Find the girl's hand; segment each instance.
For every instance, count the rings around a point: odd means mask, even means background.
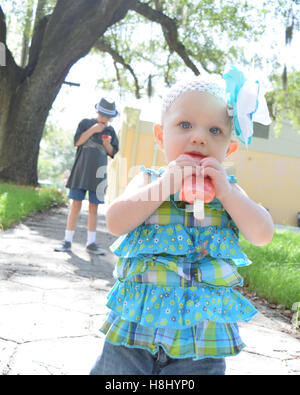
[[[231,193],[233,189],[232,186],[228,180],[227,174],[224,168],[215,158],[211,157],[207,157],[201,160],[200,165],[203,166],[201,173],[204,177],[209,176],[214,186],[217,199],[221,201]]]
[[[201,168],[195,160],[189,155],[182,154],[173,161],[169,162],[168,166],[162,176],[163,188],[168,188],[170,195],[174,194],[182,187],[182,183],[183,179],[192,175],[193,174],[200,176]]]

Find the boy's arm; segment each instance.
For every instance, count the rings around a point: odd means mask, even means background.
[[[119,141],[116,133],[114,129],[110,126],[111,139],[110,143],[111,147],[111,150],[107,153],[112,157],[110,158],[114,158],[115,154],[119,151]]]
[[[105,149],[108,155],[109,155],[112,159],[114,155],[114,148],[111,144],[111,136],[107,136],[109,137],[103,138],[102,142]]]
[[[235,184],[232,184],[232,192],[224,196],[221,200],[222,205],[229,214],[241,232],[248,241],[255,245],[260,246],[265,245],[272,241],[274,227],[272,218],[267,210],[250,199],[242,188]]]
[[[76,145],[77,147],[85,143],[93,134],[101,132],[104,128],[104,125],[102,124],[97,123],[82,133],[79,138],[75,143],[75,147]]]

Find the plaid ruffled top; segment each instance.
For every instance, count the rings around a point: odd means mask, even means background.
[[[114,344],[146,349],[153,353],[157,352],[159,345],[173,358],[188,358],[223,357],[238,354],[244,346],[240,337],[236,321],[249,321],[257,312],[250,302],[232,287],[242,284],[242,278],[237,271],[237,267],[251,264],[238,245],[239,235],[237,227],[217,199],[205,205],[205,219],[200,222],[196,220],[184,202],[177,201],[176,196],[172,196],[166,201],[141,225],[132,231],[116,240],[111,249],[119,258],[113,275],[118,280],[109,294],[107,306],[112,309],[101,329],[106,335],[106,339]],[[152,175],[152,181],[161,175],[163,169],[156,171],[142,167],[144,171]],[[229,182],[237,182],[231,175]]]

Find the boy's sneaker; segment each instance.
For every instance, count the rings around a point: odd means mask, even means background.
[[[105,250],[100,248],[96,243],[92,243],[87,246],[86,247],[86,251],[91,254],[96,255],[105,255],[106,253],[106,251]]]
[[[63,240],[61,246],[55,248],[54,251],[61,252],[70,252],[71,250],[71,244],[72,246],[71,242]]]

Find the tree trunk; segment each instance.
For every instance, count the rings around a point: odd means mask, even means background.
[[[89,52],[98,38],[102,36],[108,27],[122,19],[126,14],[130,1],[126,0],[72,0],[58,0],[55,8],[52,14],[41,19],[32,39],[27,68],[17,66],[10,52],[6,46],[7,65],[0,68],[0,179],[13,181],[14,183],[26,185],[36,185],[38,180],[37,169],[39,146],[47,116],[65,78],[74,63]],[[0,36],[6,45],[6,27],[4,15],[0,6]]]
[[[12,87],[11,91],[5,93],[7,105],[6,111],[2,113],[0,125],[0,179],[13,181],[18,184],[27,185],[36,185],[38,180],[37,169],[37,165],[39,150],[39,145],[42,135],[47,117],[52,104],[60,88],[59,84],[53,85],[46,92],[40,87],[34,85],[28,81]]]

